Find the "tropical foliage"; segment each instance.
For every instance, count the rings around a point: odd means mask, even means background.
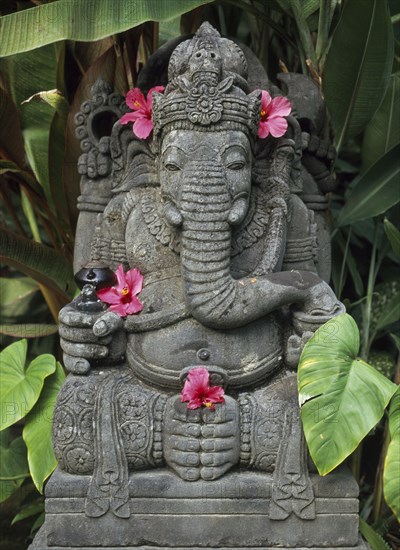
[[[207,19],[224,34],[239,39],[257,54],[273,82],[278,71],[304,72],[319,83],[329,109],[330,122],[323,131],[324,138],[333,135],[338,154],[335,167],[339,184],[331,199],[333,251],[332,283],[337,295],[345,302],[349,314],[320,329],[305,348],[299,374],[303,422],[310,451],[321,473],[329,472],[346,457],[362,487],[362,531],[373,549],[399,545],[394,514],[399,514],[399,493],[395,483],[399,475],[399,391],[393,397],[388,414],[385,410],[398,384],[400,286],[398,282],[400,253],[399,211],[400,81],[400,12],[397,0],[128,0],[116,3],[111,0],[3,0],[0,9],[0,192],[3,205],[0,227],[0,338],[4,349],[1,356],[0,497],[7,521],[37,527],[41,521],[42,501],[38,491],[56,464],[50,443],[51,410],[63,376],[56,334],[57,312],[77,293],[71,271],[80,177],[76,169],[80,150],[74,135],[74,116],[100,76],[122,94],[135,87],[140,69],[157,46],[179,35],[192,33]],[[6,539],[6,549],[23,548],[27,545]]]

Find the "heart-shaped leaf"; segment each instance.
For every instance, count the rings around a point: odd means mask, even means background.
[[[37,401],[42,390],[45,378],[54,372],[56,368],[56,362],[54,357],[48,354],[44,354],[36,357],[25,370],[27,347],[27,340],[21,340],[10,345],[0,353],[0,376],[1,380],[0,391],[1,412],[0,419],[0,431],[10,426],[22,418],[30,411]]]
[[[45,384],[38,401],[26,418],[25,425],[23,431],[23,438],[26,444],[28,451],[28,460],[30,472],[37,489],[42,493],[43,487],[43,483],[55,468],[57,464],[52,445],[52,421],[54,408],[57,396],[65,377],[64,371],[59,363],[56,364],[56,372],[46,379]]]
[[[305,346],[300,359],[298,372],[299,396],[304,431],[310,453],[320,474],[325,475],[337,466],[356,449],[360,442],[377,423],[383,415],[385,408],[398,387],[356,355],[359,351],[359,332],[355,322],[347,313],[332,319],[318,330]]]
[[[384,496],[387,503],[400,522],[400,493],[399,489],[400,473],[400,387],[394,397],[391,404],[389,414],[389,428],[391,440],[388,449],[385,461],[384,474],[383,480],[384,484]]]

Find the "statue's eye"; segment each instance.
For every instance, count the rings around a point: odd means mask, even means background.
[[[180,167],[175,163],[170,161],[164,164],[165,168],[168,171],[179,171],[180,169]]]
[[[227,166],[228,169],[233,170],[242,170],[245,166],[245,162],[241,161],[236,161],[229,163]]]

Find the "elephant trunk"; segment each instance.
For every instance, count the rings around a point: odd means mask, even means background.
[[[313,273],[296,271],[275,273],[258,277],[245,278],[238,280],[233,278],[230,271],[231,229],[229,218],[233,201],[229,193],[223,171],[218,167],[192,162],[190,169],[185,171],[186,178],[181,190],[180,203],[180,211],[182,215],[182,247],[181,254],[182,268],[187,304],[193,317],[206,326],[221,329],[229,329],[242,326],[263,316],[284,305],[296,303],[304,304],[315,296],[314,287],[320,286],[321,280]]]

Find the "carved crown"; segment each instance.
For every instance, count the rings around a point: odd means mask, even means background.
[[[248,95],[247,74],[247,63],[242,50],[233,42],[224,38],[208,23],[203,23],[192,39],[182,43],[174,50],[169,63],[169,81],[164,94],[153,94],[153,122],[155,135],[174,129],[219,130],[228,129],[245,131],[249,136],[256,136],[258,128],[260,108],[260,91],[254,91]]]

